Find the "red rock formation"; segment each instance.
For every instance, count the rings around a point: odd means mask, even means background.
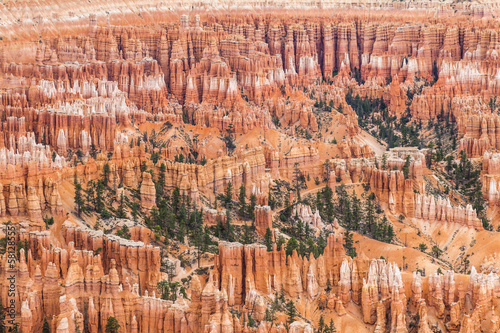
[[[103,263],[99,263],[100,267],[99,271],[108,270],[107,262],[114,260],[116,264],[116,268],[122,280],[126,278],[132,283],[140,283],[141,290],[147,290],[152,291],[156,290],[156,284],[159,280],[159,275],[160,259],[159,248],[145,245],[144,241],[149,241],[150,237],[150,231],[146,232],[143,227],[134,227],[129,229],[132,237],[137,239],[134,241],[130,241],[122,239],[113,235],[104,236],[102,232],[75,228],[66,224],[63,227],[63,233],[68,243],[73,242],[74,249],[86,251],[97,251],[101,247],[102,253]],[[87,268],[83,264],[82,269]]]
[[[156,202],[156,193],[155,186],[152,180],[151,174],[146,172],[143,172],[142,177],[143,175],[143,179],[141,185],[141,208],[148,210],[155,206]]]
[[[483,229],[482,222],[478,219],[476,211],[468,204],[465,208],[458,206],[453,207],[449,201],[449,199],[444,199],[440,197],[436,200],[435,196],[417,195],[415,197],[415,218],[431,222],[456,223],[479,230]]]
[[[226,211],[224,210],[219,211],[214,209],[211,209],[207,207],[203,207],[203,220],[204,224],[209,225],[217,225],[218,221],[222,222],[222,224],[224,224],[226,220]]]
[[[488,201],[490,205],[497,205],[500,199],[499,193],[498,193],[500,177],[499,178],[500,170],[499,161],[500,155],[497,153],[491,153],[486,150],[483,156],[482,173],[481,181],[483,190],[483,197]]]
[[[256,230],[259,235],[264,236],[268,228],[271,230],[273,229],[272,220],[272,211],[270,207],[268,206],[262,206],[256,205],[255,208],[254,212],[255,216],[255,224]]]
[[[266,295],[283,288],[290,296],[294,297],[308,291],[310,296],[316,297],[318,288],[325,288],[328,279],[332,285],[337,285],[339,280],[340,266],[344,253],[342,249],[342,237],[330,235],[328,239],[328,244],[324,254],[317,259],[312,258],[301,258],[296,254],[287,257],[283,249],[267,252],[265,247],[253,245],[245,246],[238,243],[220,243],[219,248],[219,254],[216,258],[214,271],[216,283],[220,288],[227,291],[229,303],[237,305],[243,303],[244,294],[253,289]]]
[[[391,312],[391,331],[396,332],[406,328],[405,317],[403,310],[405,306],[406,302],[404,290],[404,285],[401,278],[401,274],[398,267],[395,265],[388,264],[383,261],[372,260],[371,262],[367,279],[363,279],[363,283],[361,300],[364,323],[375,323],[377,316],[377,306],[380,300],[384,301],[389,300],[391,302],[386,302],[386,306],[390,306],[390,311],[387,307],[386,310]]]
[[[302,204],[299,204],[295,205],[292,212],[292,216],[298,216],[302,222],[309,224],[308,225],[312,228],[314,228],[318,230],[322,230],[324,226],[323,225],[319,211],[317,210],[313,213],[310,206],[307,206]]]
[[[452,332],[498,331],[500,321],[493,307],[498,304],[500,281],[488,264],[481,274],[472,267],[470,277],[452,273],[424,275],[401,273],[397,265],[360,256],[348,259],[338,225],[334,225],[322,255],[301,256],[295,251],[288,256],[284,247],[268,251],[264,245],[221,242],[211,269],[211,253],[192,261],[192,244],[177,244],[172,239],[163,250],[150,244],[154,232],[130,221],[116,223],[109,234],[76,226],[95,221],[96,213],[74,214],[73,179],[83,184],[102,177],[102,171],[109,166],[109,193],[134,193],[129,203],[142,205],[141,220],[156,204],[160,176],[165,180],[164,193],[178,188],[194,207],[203,207],[204,223],[210,226],[225,222],[226,212],[205,207],[230,184],[256,196],[255,225],[260,237],[272,226],[273,212],[268,205],[270,185],[292,180],[297,167],[309,178],[323,179],[326,171],[330,188],[346,183],[356,191],[367,183],[391,221],[402,214],[410,226],[438,228],[446,224],[475,229],[456,238],[472,237],[471,243],[495,236],[483,230],[473,206],[452,205],[453,200],[428,194],[433,170],[424,169],[424,154],[417,149],[391,149],[383,163],[376,155],[381,149],[358,125],[357,111],[346,103],[346,93],[383,100],[397,118],[408,109],[414,122],[434,122],[444,116],[458,128],[459,149],[474,157],[483,157],[482,189],[493,217],[500,198],[498,155],[500,126],[494,97],[500,94],[500,42],[495,1],[484,0],[479,3],[425,0],[409,2],[373,1],[322,1],[312,4],[287,3],[293,11],[265,8],[267,15],[213,11],[192,17],[174,14],[180,3],[170,3],[168,16],[163,3],[152,5],[141,0],[128,4],[124,12],[118,3],[95,0],[92,4],[49,0],[33,5],[16,1],[0,4],[0,33],[2,46],[0,54],[0,218],[17,229],[15,243],[27,245],[19,251],[20,261],[10,266],[8,253],[1,256],[0,283],[2,304],[14,304],[22,332],[40,332],[45,316],[53,333],[84,331],[103,332],[109,315],[116,317],[123,332],[239,333],[286,332],[284,325],[263,320],[275,292],[298,303],[303,319],[290,324],[288,332],[312,332],[316,315],[309,307],[318,300],[343,329],[361,319],[377,332],[406,332],[412,320],[406,313],[419,314],[418,332],[429,333],[429,321]],[[157,298],[157,283],[164,279],[161,263],[179,261],[181,254],[185,260],[176,281],[186,288],[188,299],[179,294],[174,301]],[[321,216],[303,204],[296,204],[293,213],[322,235]],[[368,16],[364,10],[323,11],[332,6],[374,8]],[[125,223],[129,227],[130,241],[112,234]],[[10,275],[15,276],[17,294],[8,295]],[[454,235],[445,246],[453,253],[457,247]],[[367,240],[357,234],[356,247],[363,248]],[[177,162],[180,154],[189,154],[189,163]],[[54,217],[54,226],[44,225],[44,216]],[[336,156],[327,170],[322,158]],[[232,135],[237,149],[233,150],[225,134]],[[400,12],[389,8],[427,8]],[[213,4],[203,1],[197,5],[212,9]],[[282,5],[273,0],[265,6]],[[296,138],[302,131],[308,139]],[[155,235],[158,245],[165,240]],[[106,11],[108,23],[101,22]]]

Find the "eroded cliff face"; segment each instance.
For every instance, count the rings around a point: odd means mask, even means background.
[[[413,116],[426,121],[433,120],[442,112],[452,114],[464,139],[462,145],[468,153],[477,156],[498,143],[494,136],[495,118],[478,110],[468,95],[477,95],[476,101],[484,110],[490,99],[499,94],[498,30],[493,26],[489,27],[482,21],[468,21],[464,27],[465,17],[458,16],[444,25],[430,22],[424,26],[418,24],[419,16],[406,23],[396,16],[390,24],[377,16],[368,19],[361,14],[350,14],[351,22],[320,16],[316,19],[285,14],[271,18],[246,18],[236,15],[231,21],[221,16],[186,18],[183,24],[166,19],[162,28],[152,26],[147,29],[130,25],[98,25],[96,16],[91,16],[85,33],[57,38],[42,39],[27,58],[20,60],[9,47],[2,56],[3,86],[12,88],[2,94],[4,145],[11,148],[10,137],[33,131],[38,141],[55,146],[62,153],[68,148],[86,152],[92,144],[103,150],[112,151],[117,129],[148,120],[168,121],[174,125],[182,122],[182,106],[190,123],[225,131],[231,123],[236,133],[246,133],[255,128],[275,128],[271,118],[277,117],[281,125],[299,125],[314,132],[319,128],[308,99],[302,94],[300,87],[325,80],[362,97],[383,98],[395,114],[405,112],[406,92],[415,85],[420,87],[410,107]],[[359,85],[349,75],[358,71],[363,84]],[[423,80],[430,82],[438,77],[435,85],[422,87]],[[356,135],[356,125],[351,125],[350,134]],[[343,102],[334,97],[334,105]],[[248,106],[247,100],[256,103]],[[333,99],[324,96],[326,102]]]
[[[300,258],[295,250],[292,255],[286,255],[284,249],[274,249],[268,252],[264,246],[235,243],[220,243],[214,267],[206,281],[194,275],[191,280],[188,300],[181,296],[174,302],[158,298],[156,283],[162,274],[160,270],[160,248],[143,245],[150,238],[150,231],[138,225],[130,229],[133,240],[121,240],[116,236],[72,226],[68,221],[63,226],[64,246],[58,247],[50,237],[50,232],[29,232],[24,229],[19,230],[20,239],[29,242],[30,248],[27,254],[21,249],[19,263],[11,269],[3,268],[0,274],[5,277],[10,274],[16,277],[19,292],[16,299],[21,307],[21,331],[39,331],[45,317],[52,329],[63,332],[72,332],[83,329],[85,320],[90,331],[101,332],[109,316],[115,316],[124,332],[183,332],[224,331],[240,332],[256,330],[248,326],[247,314],[260,321],[258,330],[268,331],[270,323],[265,320],[265,312],[273,298],[282,293],[301,304],[312,302],[334,311],[338,317],[346,316],[346,307],[353,303],[361,308],[363,322],[375,325],[375,331],[385,332],[387,326],[391,332],[407,331],[406,309],[417,309],[420,315],[419,330],[428,331],[427,312],[431,311],[451,332],[460,328],[460,318],[470,318],[461,327],[480,325],[484,321],[492,325],[496,324],[496,313],[493,306],[497,300],[499,277],[495,274],[480,274],[473,268],[470,276],[460,275],[458,283],[452,270],[443,274],[436,273],[424,278],[418,273],[401,272],[397,265],[381,260],[369,259],[363,254],[354,259],[345,256],[342,235],[329,235],[324,255]],[[232,316],[228,309],[240,309],[245,316],[240,318]],[[3,292],[2,303],[11,299]],[[470,312],[472,317],[462,315]]]
[[[500,104],[500,29],[497,21],[498,3],[488,0],[477,3],[423,0],[415,2],[371,1],[321,1],[316,4],[286,3],[301,10],[278,9],[280,2],[227,5],[266,7],[266,13],[245,14],[231,8],[197,14],[200,6],[219,9],[217,4],[198,2],[189,17],[175,8],[192,4],[97,2],[87,4],[49,1],[37,5],[10,3],[0,5],[0,44],[0,249],[12,229],[17,261],[11,266],[9,252],[1,254],[0,283],[2,305],[13,304],[20,332],[40,332],[46,321],[51,333],[104,332],[110,316],[116,318],[120,332],[245,333],[310,333],[333,320],[339,332],[481,332],[498,332],[500,325],[497,234],[489,230],[488,219],[496,226],[499,194]],[[341,189],[358,204],[370,199],[383,219],[351,233],[347,222],[340,219],[352,202],[330,201],[331,217],[321,207],[323,196],[336,198]],[[462,150],[480,172],[479,182],[462,192],[448,169],[457,169]],[[393,236],[386,242],[372,228],[389,228]],[[447,134],[455,140],[448,159],[443,154]],[[11,275],[15,278],[16,295],[9,294]],[[418,141],[404,141],[418,130]],[[333,15],[324,8],[337,8]]]

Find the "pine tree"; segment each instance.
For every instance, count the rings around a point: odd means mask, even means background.
[[[394,232],[392,224],[387,226],[386,241],[388,243],[392,243],[392,241],[394,238]]]
[[[344,233],[344,247],[346,251],[346,254],[352,258],[356,257],[357,255],[356,250],[354,246],[353,235],[349,230],[346,230]]]
[[[290,217],[291,213],[290,204],[290,193],[288,192],[289,193],[285,193],[284,206],[285,209],[283,211],[284,216],[286,217]]]
[[[104,185],[107,186],[109,181],[110,167],[108,163],[105,163],[103,169],[103,175],[102,180]]]
[[[94,143],[92,143],[90,149],[90,156],[95,159],[97,155],[97,149]]]
[[[127,215],[125,211],[124,196],[123,192],[122,192],[120,197],[120,201],[119,206],[117,210],[116,214],[118,218],[126,218]]]
[[[137,218],[139,214],[140,207],[139,203],[135,202],[131,204],[131,214],[134,221],[137,221]]]
[[[255,212],[254,212],[256,204],[257,204],[257,198],[253,193],[250,197],[250,202],[247,206],[247,215],[250,219],[254,220],[255,216]]]
[[[320,213],[320,214],[323,218],[325,215],[325,213],[323,201],[323,195],[321,191],[318,191],[316,194],[316,198],[315,202],[316,208]]]
[[[245,225],[244,228],[243,240],[243,244],[250,244],[254,243],[255,240],[254,233],[251,226]]]
[[[88,314],[87,309],[88,308],[84,307],[84,311],[83,316],[84,316],[83,327],[84,325],[83,330],[84,333],[89,333],[88,320]]]
[[[286,303],[286,295],[284,290],[283,285],[281,285],[279,297],[278,297],[281,304]]]
[[[331,171],[330,164],[330,160],[328,159],[326,159],[324,165],[324,178],[328,183],[328,181],[330,177],[330,169]]]
[[[184,162],[184,158],[185,158],[183,154],[181,154],[183,153],[179,154],[174,157],[176,163],[177,162],[182,163]]]
[[[324,290],[328,293],[330,292],[332,288],[331,289],[331,285],[330,280],[327,280],[326,289]]]
[[[104,185],[102,181],[100,179],[97,183],[95,190],[95,209],[97,213],[101,213],[104,209],[105,208],[103,199]]]
[[[376,217],[374,204],[375,196],[372,192],[368,197],[365,204],[366,229],[367,232],[371,233],[373,229],[376,222]]]
[[[222,236],[225,235],[224,230],[225,227],[224,226],[222,221],[220,217],[217,217],[216,221],[215,234],[217,238],[222,239]]]
[[[443,251],[441,249],[440,250],[438,246],[434,245],[431,250],[434,257],[435,256],[436,258],[440,258],[439,257]]]
[[[264,238],[265,239],[265,243],[267,250],[268,251],[272,251],[272,245],[273,243],[272,238],[272,232],[269,227],[268,229],[267,227],[266,232]]]
[[[278,239],[277,244],[276,242],[278,252],[280,250],[281,250],[282,247],[285,242],[286,242],[283,236],[280,236]]]
[[[269,310],[267,307],[266,310],[264,320],[272,323],[276,320],[277,320],[276,314],[275,313],[275,309]]]
[[[231,224],[231,213],[230,209],[226,209],[226,222],[224,228],[225,235],[225,239],[231,242],[234,241],[233,228]]]
[[[206,252],[208,250],[208,246],[212,243],[210,236],[210,234],[209,230],[207,226],[205,226],[204,229],[203,233],[202,250]]]
[[[312,237],[309,237],[306,243],[307,243],[307,247],[306,252],[310,254],[311,253],[313,254],[316,259],[318,257],[320,253],[317,245],[315,241]]]
[[[107,321],[107,323],[105,329],[105,333],[118,333],[118,331],[120,327],[118,320],[114,317],[110,316]]]
[[[268,201],[269,205],[273,211],[275,209],[279,206],[277,205],[279,205],[277,200],[274,197],[271,188],[269,188],[268,195]]]
[[[402,169],[404,176],[405,179],[408,179],[409,177],[409,175],[410,169],[409,169],[411,161],[410,159],[411,157],[409,154],[406,158],[405,163]]]
[[[328,185],[322,191],[323,195],[323,199],[325,203],[324,212],[325,210],[325,215],[327,219],[329,222],[333,222],[334,218],[334,212],[333,195],[333,191]]]
[[[382,166],[381,166],[383,170],[387,169],[387,156],[388,155],[384,154],[382,156]]]
[[[44,319],[42,329],[42,333],[50,333],[50,328],[46,317],[44,317]],[[0,330],[0,332],[4,332],[5,328],[2,330]],[[3,321],[2,322],[3,324]]]
[[[351,227],[352,225],[352,230],[359,231],[360,226],[360,222],[362,219],[362,214],[360,205],[360,201],[353,193],[352,207],[351,212],[352,220]]]
[[[348,195],[344,184],[343,184],[336,188],[336,189],[338,200],[338,210],[341,215],[344,215],[346,210],[347,210],[348,201]]]
[[[295,237],[291,237],[288,241],[286,245],[286,255],[292,255],[293,251],[299,248],[299,244]]]
[[[236,148],[234,142],[234,135],[233,137],[234,130],[234,126],[231,122],[226,130],[227,134],[224,138],[225,143],[228,151],[230,153]]]
[[[186,230],[186,219],[187,211],[185,202],[182,202],[179,212],[178,217],[177,215],[178,226],[176,235],[179,242],[184,243],[184,239]]]
[[[299,219],[297,224],[296,231],[295,235],[296,235],[299,240],[303,241],[304,237],[304,224],[302,220],[300,219]]]
[[[364,83],[364,82],[361,77],[361,74],[358,68],[356,67],[354,67],[353,75],[355,80],[356,80],[359,85],[365,84]]]
[[[85,199],[86,207],[90,209],[93,207],[91,206],[93,206],[95,210],[95,194],[94,187],[95,185],[93,181],[91,180],[87,182],[87,186],[85,190],[84,189],[85,195]]]
[[[80,327],[77,322],[76,317],[74,317],[75,333],[82,333]]]
[[[77,213],[79,217],[83,211],[84,213],[85,211],[85,202],[82,195],[82,187],[80,183],[78,182],[76,173],[75,172],[74,181],[75,190],[74,201],[77,209]]]
[[[241,216],[245,216],[247,211],[246,204],[246,190],[244,185],[243,184],[240,186],[239,193],[239,215]]]
[[[285,312],[288,317],[287,322],[288,326],[295,321],[298,313],[294,303],[291,299],[286,305],[286,307]]]
[[[248,319],[247,326],[250,327],[255,327],[257,326],[255,322],[255,321],[251,315],[252,314],[249,314],[247,315]]]
[[[439,70],[437,64],[436,60],[435,62],[434,60],[432,68],[432,72],[434,80],[435,83],[439,78]]]
[[[325,324],[323,315],[321,315],[319,320],[318,327],[318,333],[322,333],[324,332]]]
[[[121,230],[123,233],[123,238],[128,239],[132,238],[131,237],[130,231],[128,226],[125,224],[124,224],[121,229]]]
[[[324,331],[327,333],[334,333],[336,332],[336,328],[334,323],[333,320],[334,319],[331,319],[327,330]]]
[[[301,201],[300,188],[301,182],[300,180],[301,176],[301,172],[299,168],[298,169],[299,164],[295,162],[294,167],[294,185],[296,190],[297,196],[297,201]]]
[[[160,298],[164,300],[170,300],[171,298],[171,294],[170,285],[169,281],[165,280],[163,280],[157,283],[157,289],[160,295]]]
[[[172,211],[174,212],[178,212],[180,208],[180,203],[181,199],[180,190],[177,186],[172,192],[171,199],[171,203]]]
[[[202,226],[198,224],[193,231],[193,240],[197,250],[197,255],[198,267],[200,267],[201,255],[203,244],[203,231]]]
[[[232,184],[233,183],[229,182],[226,188],[224,199],[226,209],[231,209],[232,207],[232,188],[233,190]]]
[[[166,167],[164,163],[163,162],[160,166],[159,171],[158,180],[155,184],[157,202],[159,202],[162,197],[163,197],[165,184],[165,179]]]

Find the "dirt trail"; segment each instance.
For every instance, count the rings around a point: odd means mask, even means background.
[[[356,138],[362,143],[366,144],[374,151],[375,155],[375,156],[379,156],[383,155],[386,151],[386,146],[379,143],[376,138],[371,135],[365,131],[362,131]]]

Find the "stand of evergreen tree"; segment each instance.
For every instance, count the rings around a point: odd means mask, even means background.
[[[316,199],[316,208],[318,209],[323,220],[331,222],[336,218],[341,226],[350,231],[354,231],[380,241],[390,243],[394,240],[395,234],[392,226],[388,221],[386,217],[381,215],[383,212],[377,202],[373,192],[362,201],[353,194],[350,195],[347,191],[345,185],[341,185],[336,188],[336,198],[333,198],[333,191],[327,186],[320,192],[318,192]]]
[[[462,194],[466,198],[467,203],[471,204],[476,211],[483,224],[483,227],[487,230],[492,230],[492,227],[486,216],[486,203],[483,198],[480,175],[481,175],[481,164],[474,165],[470,159],[469,159],[464,151],[459,152],[459,162],[455,163],[451,155],[446,158],[447,163],[445,167],[448,177],[454,184],[455,190]]]
[[[290,225],[285,226],[280,229],[281,232],[291,236],[286,245],[286,251],[287,255],[291,255],[295,249],[299,255],[304,257],[313,254],[316,258],[323,253],[326,246],[326,238],[322,232],[317,238],[308,223],[304,223],[298,216],[293,216],[288,220]],[[265,243],[268,249],[272,249],[271,231],[269,229],[264,238]]]
[[[295,321],[296,321],[298,314],[298,312],[293,301],[291,300],[285,304],[285,312],[288,318],[286,323],[288,327],[289,328],[291,324]]]
[[[120,327],[118,320],[114,317],[110,316],[107,320],[107,323],[105,327],[105,333],[118,333],[118,331]]]
[[[396,116],[390,116],[389,111],[387,106],[382,98],[362,98],[358,95],[352,96],[352,90],[349,90],[346,95],[346,101],[356,113],[358,117],[358,125],[362,128],[369,131],[371,134],[387,143],[389,148],[401,146],[417,146],[421,145],[420,136],[420,132],[422,128],[421,122],[414,124],[410,123],[411,116],[409,107],[399,120]]]

